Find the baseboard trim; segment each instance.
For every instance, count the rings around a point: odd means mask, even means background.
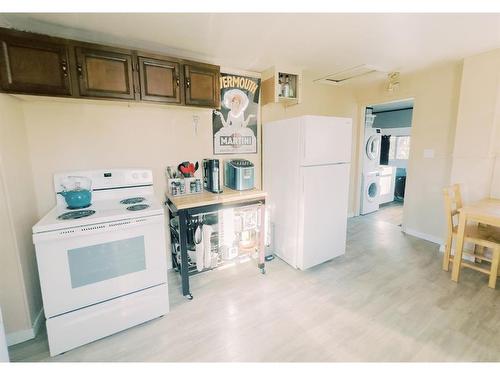
[[[34,332],[32,327],[31,329],[23,330],[10,333],[6,335],[6,337],[7,345],[10,346],[18,344],[29,340],[34,338],[35,337]]]
[[[410,228],[406,228],[402,231],[407,234],[411,235],[415,237],[429,241],[439,245],[443,245],[443,239],[435,236],[417,231]]]
[[[7,345],[10,346],[18,344],[35,338],[39,331],[44,320],[43,308],[37,315],[34,321],[32,328],[25,330],[18,331],[7,334],[6,337]]]
[[[37,315],[34,321],[33,326],[33,330],[34,336],[35,338],[38,334],[43,323],[45,319],[43,308],[42,308]]]

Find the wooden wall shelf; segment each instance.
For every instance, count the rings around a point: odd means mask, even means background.
[[[269,103],[283,103],[288,105],[293,104],[297,104],[301,102],[302,86],[302,75],[301,71],[294,69],[289,69],[272,67],[262,73],[262,104],[265,105]],[[285,90],[284,86],[289,86]]]

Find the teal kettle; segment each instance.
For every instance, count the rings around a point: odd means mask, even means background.
[[[69,176],[61,183],[62,191],[57,193],[64,197],[68,209],[79,209],[87,207],[91,205],[92,201],[92,183],[91,179],[83,176]]]

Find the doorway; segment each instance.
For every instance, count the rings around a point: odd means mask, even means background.
[[[386,222],[401,227],[403,222],[403,214],[406,186],[406,180],[411,143],[411,131],[414,99],[409,99],[375,104],[366,106],[364,116],[365,120],[363,132],[364,141],[362,149],[362,162],[361,175],[360,214],[377,221]]]

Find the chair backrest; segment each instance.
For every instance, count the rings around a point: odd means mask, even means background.
[[[454,224],[454,217],[457,216],[457,224],[458,222],[458,211],[463,205],[460,191],[460,187],[457,183],[453,185],[443,189],[444,197],[445,209],[445,213],[447,224],[447,229],[449,237],[452,233]]]

